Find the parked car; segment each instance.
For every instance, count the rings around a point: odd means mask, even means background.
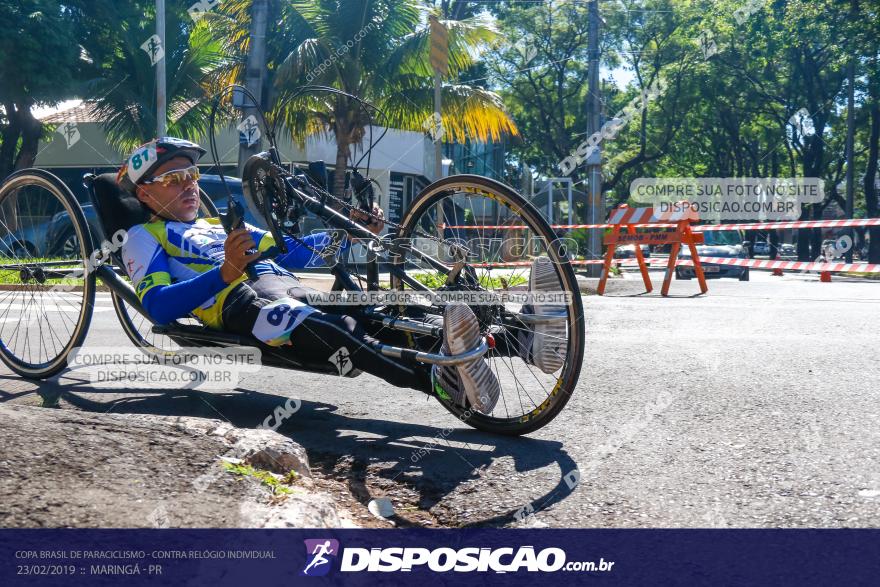
[[[704,231],[705,244],[697,245],[697,252],[700,257],[714,257],[747,258],[747,252],[743,242],[743,234],[739,231]],[[706,278],[715,278],[726,277],[737,278],[742,281],[749,281],[749,268],[737,266],[702,263],[702,267]],[[678,266],[676,270],[676,279],[691,279],[696,275],[692,266]],[[690,251],[684,246],[679,253],[679,259],[690,259]]]
[[[73,225],[67,212],[63,211],[54,215],[49,224],[47,239],[51,245],[51,251],[50,256],[57,256],[67,258],[79,256],[79,244]],[[85,203],[81,206],[94,243],[101,243],[105,238],[95,207],[92,203]]]
[[[623,259],[627,259],[636,258],[635,244],[627,244],[616,248],[614,258]],[[650,250],[649,245],[640,245],[643,256],[646,257],[650,257]]]
[[[758,255],[770,255],[770,246],[768,242],[764,241],[756,241],[753,247],[753,254]]]
[[[19,259],[50,256],[46,236],[48,222],[42,222],[20,227],[0,237],[0,258],[15,258]]]

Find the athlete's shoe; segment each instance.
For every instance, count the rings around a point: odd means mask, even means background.
[[[466,400],[472,407],[486,414],[491,413],[498,400],[500,393],[500,384],[484,358],[480,357],[469,362],[453,366],[432,366],[432,384],[435,391],[440,397],[451,399],[455,403],[463,407],[467,405]],[[441,346],[441,353],[446,355],[465,353],[479,346],[481,338],[477,318],[467,305],[460,303],[453,303],[446,306],[444,314],[443,342]]]
[[[568,342],[566,332],[566,319],[528,323],[529,330],[520,332],[518,339],[520,343],[520,353],[524,361],[534,365],[547,374],[553,373],[563,366]],[[529,280],[529,293],[534,294],[562,292],[563,289],[552,261],[546,255],[533,259]],[[540,316],[566,316],[566,306],[562,304],[554,304],[542,303],[525,303],[520,313]]]

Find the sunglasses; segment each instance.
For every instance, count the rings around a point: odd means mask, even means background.
[[[164,187],[182,185],[191,180],[196,182],[200,177],[200,173],[197,166],[192,166],[181,169],[171,170],[156,176],[148,180],[142,181],[141,184],[159,184]]]

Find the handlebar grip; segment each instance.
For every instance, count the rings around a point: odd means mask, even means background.
[[[231,204],[226,213],[220,215],[221,224],[223,225],[224,231],[228,234],[234,230],[243,226],[244,224],[244,210],[240,203],[236,200],[232,200]]]
[[[238,201],[233,199],[228,210],[225,214],[220,214],[220,219],[225,232],[228,234],[235,230],[244,226],[244,210],[242,206]],[[263,258],[265,253],[246,266],[245,271],[248,277],[251,281],[255,281],[258,277],[254,266],[256,262]]]

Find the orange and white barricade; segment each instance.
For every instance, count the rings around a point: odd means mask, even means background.
[[[661,293],[667,297],[681,245],[689,246],[694,269],[702,293],[706,293],[708,289],[696,246],[704,242],[703,234],[692,232],[691,223],[699,219],[693,210],[666,213],[655,217],[653,208],[631,208],[624,204],[611,211],[608,222],[612,231],[604,236],[603,243],[608,244],[597,292],[603,296],[617,245],[635,244],[635,254],[647,292],[653,289],[644,257],[641,250],[641,245],[671,244],[671,248]],[[637,232],[637,228],[655,229],[651,232]],[[671,224],[675,230],[656,231],[657,228],[668,228]],[[664,227],[650,226],[655,224],[665,225]]]

